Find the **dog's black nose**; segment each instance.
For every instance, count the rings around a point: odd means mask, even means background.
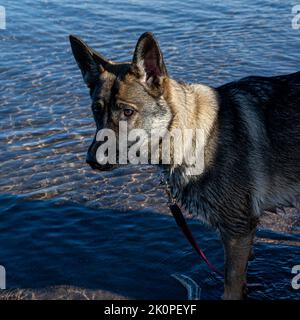
[[[88,152],[86,158],[86,163],[90,165],[92,169],[99,169],[100,165],[99,165],[94,157]]]
[[[86,163],[90,165],[92,169],[97,170],[105,171],[110,170],[112,170],[114,166],[108,163],[103,165],[99,164],[95,159],[88,154],[87,153],[86,162]]]

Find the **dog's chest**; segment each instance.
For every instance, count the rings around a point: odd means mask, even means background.
[[[182,205],[191,215],[197,217],[205,223],[210,224],[209,214],[213,213],[209,211],[211,211],[207,204],[207,198],[201,196],[201,186],[197,183],[198,177],[193,176],[189,174],[189,170],[183,167],[179,167],[174,170],[172,170],[163,173],[166,178],[167,186],[170,191],[171,196],[177,203]]]

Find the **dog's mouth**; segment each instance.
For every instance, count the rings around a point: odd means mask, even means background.
[[[96,162],[93,162],[86,160],[86,163],[90,165],[90,166],[93,170],[106,171],[110,171],[116,168],[118,166],[115,164],[106,164],[102,165]]]

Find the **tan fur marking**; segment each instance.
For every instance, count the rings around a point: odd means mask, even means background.
[[[208,166],[212,162],[216,148],[215,140],[210,138],[212,130],[217,130],[217,124],[216,120],[218,112],[218,98],[216,93],[213,88],[201,84],[191,85],[181,84],[169,78],[165,82],[165,86],[164,97],[168,104],[172,110],[173,118],[169,130],[171,131],[176,128],[201,129],[204,131],[205,143],[205,166]]]

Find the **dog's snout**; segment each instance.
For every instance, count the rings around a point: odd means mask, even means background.
[[[90,165],[92,168],[93,169],[98,169],[100,166],[97,162],[95,158],[96,157],[93,157],[88,151],[86,158],[86,163]]]
[[[96,159],[89,153],[88,153],[86,157],[86,163],[90,165],[92,169],[97,170],[106,171],[108,170],[112,170],[114,167],[115,166],[108,163],[103,165],[98,163]]]

